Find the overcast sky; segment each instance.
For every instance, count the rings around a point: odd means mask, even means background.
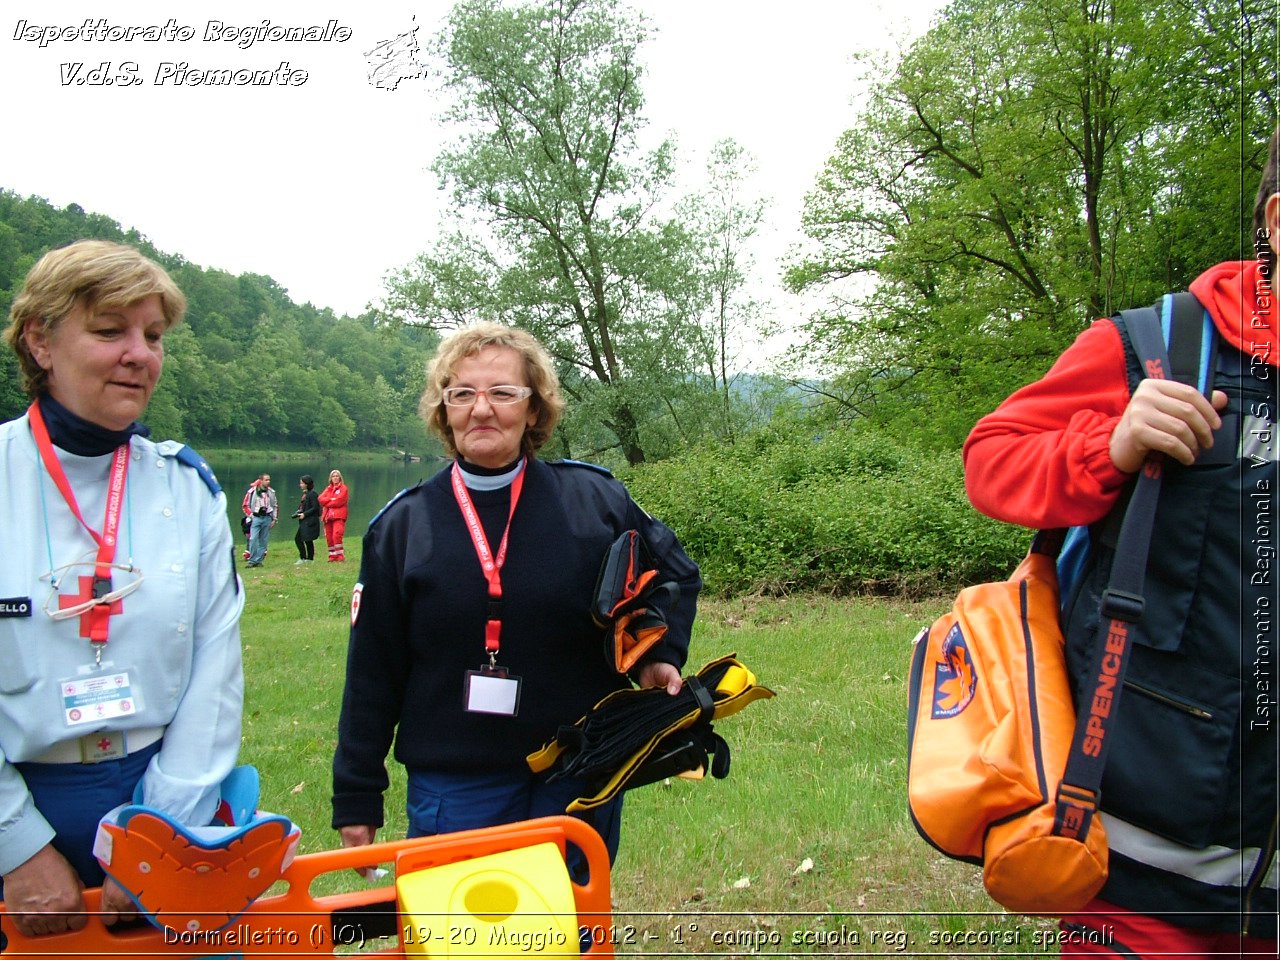
[[[424,45],[452,6],[444,0],[403,3],[283,4],[232,0],[125,4],[18,0],[0,20],[0,86],[11,94],[6,144],[0,164],[0,187],[103,214],[146,235],[157,247],[207,267],[273,276],[295,300],[354,314],[381,298],[384,275],[431,245],[442,195],[429,168],[442,136],[426,79],[377,83],[407,58],[380,56],[388,43],[413,30]],[[778,287],[776,257],[797,239],[802,197],[852,117],[857,85],[855,50],[896,45],[926,30],[940,0],[896,0],[888,4],[809,0],[765,4],[730,0],[636,0],[631,5],[648,15],[654,35],[644,48],[646,115],[651,133],[675,135],[686,184],[700,183],[709,146],[731,136],[750,151],[759,167],[758,191],[770,200],[769,227],[757,253],[760,288],[779,311],[789,309]],[[192,70],[271,70],[276,82],[266,86],[191,86]],[[315,42],[292,43],[254,37],[264,18],[276,27],[338,24]],[[90,20],[91,38],[67,36],[66,28],[82,29]],[[145,40],[146,27],[161,28],[159,39]]]

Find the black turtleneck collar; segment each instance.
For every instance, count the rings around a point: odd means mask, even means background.
[[[111,430],[86,420],[75,414],[47,394],[43,394],[37,399],[52,442],[58,447],[78,456],[100,456],[111,452],[126,442],[134,435],[145,437],[150,433],[149,428],[137,421],[122,431]]]
[[[513,472],[520,463],[522,456],[508,464],[497,468],[488,468],[467,461],[459,455],[457,462],[461,469],[468,473],[479,476],[501,476]]]

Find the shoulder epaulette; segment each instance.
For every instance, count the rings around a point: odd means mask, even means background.
[[[173,458],[179,462],[196,470],[206,485],[214,495],[220,493],[222,489],[213,471],[202,457],[191,448],[176,441],[163,441],[156,444],[157,451],[162,455]]]
[[[569,459],[560,459],[556,460],[543,461],[553,466],[566,466],[586,468],[608,477],[613,477],[612,473],[608,468],[587,462]]]
[[[381,517],[386,512],[398,501],[410,493],[422,486],[423,481],[420,480],[412,486],[403,489],[390,499],[373,517],[369,522],[368,529],[371,529]]]

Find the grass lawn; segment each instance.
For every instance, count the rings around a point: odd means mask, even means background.
[[[977,869],[945,859],[916,835],[906,811],[905,690],[911,637],[949,603],[805,596],[780,599],[743,598],[702,602],[688,669],[734,651],[776,695],[716,724],[732,749],[732,770],[727,780],[669,781],[628,792],[621,850],[611,877],[615,918],[623,953],[736,956],[773,954],[981,956],[1053,953],[1034,942],[1051,928],[1047,921],[1006,916],[983,892]],[[295,566],[292,539],[277,533],[265,567],[245,570],[247,600],[242,627],[247,681],[243,761],[258,766],[263,782],[262,809],[286,814],[302,827],[301,853],[337,848],[338,836],[329,826],[330,769],[344,672],[350,596],[359,566],[360,541],[349,539],[347,563]],[[404,772],[393,761],[383,840],[404,836]],[[334,893],[359,880],[333,876]]]

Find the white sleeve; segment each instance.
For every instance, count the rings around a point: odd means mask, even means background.
[[[14,766],[6,760],[0,760],[0,874],[7,874],[34,855],[54,838],[55,832],[36,808],[25,782]]]

